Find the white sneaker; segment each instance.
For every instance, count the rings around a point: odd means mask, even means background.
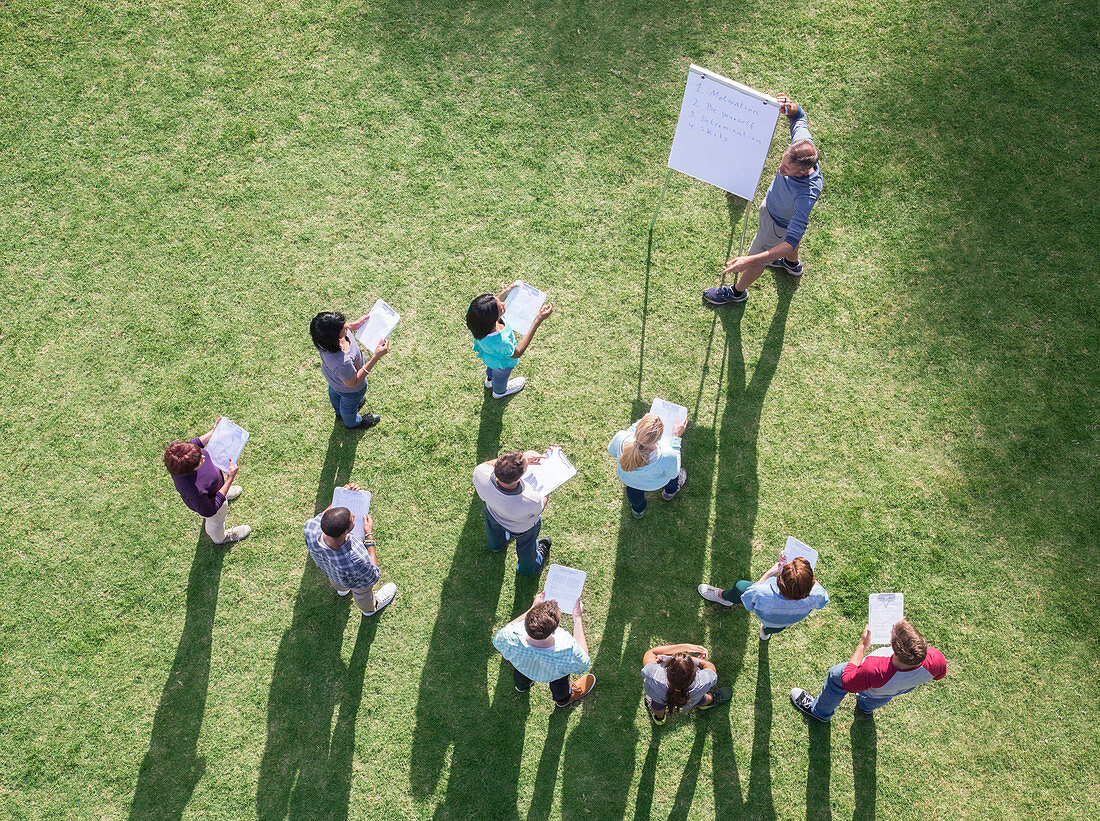
[[[336,591],[340,597],[345,597],[351,592],[349,588],[345,590],[341,591]]]
[[[673,499],[676,494],[683,488],[686,482],[687,474],[685,469],[680,469],[678,476],[678,487],[676,492],[672,494],[667,493],[666,491],[662,490],[662,498],[666,501]]]
[[[396,585],[392,582],[384,585],[375,595],[377,606],[375,610],[370,612],[364,612],[364,616],[372,616],[378,613],[390,603],[391,603],[395,596],[397,591]]]
[[[230,488],[226,496],[226,501],[232,501],[236,499],[241,495],[242,491],[242,487],[238,485],[234,484]]]
[[[247,525],[239,525],[226,531],[225,538],[218,544],[227,544],[239,541],[247,537],[251,532],[251,527]]]
[[[500,399],[519,392],[524,388],[526,383],[524,377],[519,377],[508,381],[506,390],[504,393],[500,394],[494,391],[492,395],[494,399]]]
[[[722,588],[705,584],[700,584],[697,589],[700,595],[706,600],[728,607],[733,606],[733,602],[724,600],[721,596]]]
[[[765,633],[764,625],[760,625],[759,635],[760,641],[766,641],[770,640],[771,636],[772,635]]]
[[[484,387],[487,389],[492,389],[492,379],[487,377],[485,380],[485,384]]]

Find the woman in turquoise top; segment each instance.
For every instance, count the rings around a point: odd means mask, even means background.
[[[672,438],[662,442],[664,427],[660,417],[651,413],[644,416],[627,430],[618,432],[607,447],[610,455],[618,458],[617,473],[624,484],[634,517],[642,518],[647,505],[645,492],[664,488],[661,497],[667,501],[672,499],[685,483],[687,474],[681,467],[680,447],[682,435],[686,427],[686,419],[679,422],[674,429]]]
[[[513,283],[499,295],[483,294],[475,298],[470,305],[466,317],[466,323],[475,340],[473,348],[486,366],[485,388],[492,389],[494,399],[500,399],[518,392],[525,386],[525,378],[509,379],[510,373],[528,347],[538,327],[553,311],[552,305],[546,304],[539,311],[530,329],[517,343],[515,333],[504,318],[505,309],[504,300],[508,293],[519,283]]]

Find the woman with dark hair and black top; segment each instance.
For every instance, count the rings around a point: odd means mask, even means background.
[[[388,340],[382,339],[367,362],[354,334],[370,317],[366,314],[353,322],[347,322],[343,313],[327,311],[316,315],[310,323],[311,337],[320,354],[322,371],[328,383],[329,398],[336,415],[347,428],[369,428],[380,422],[380,416],[373,413],[359,415],[358,411],[365,403],[368,376],[379,360],[389,352]]]
[[[712,693],[711,689],[717,682],[717,670],[708,659],[709,653],[705,647],[693,644],[675,644],[654,647],[644,655],[642,674],[646,705],[654,722],[659,725],[663,725],[672,711],[696,708],[704,710],[729,702],[732,696],[732,687],[722,687]]]

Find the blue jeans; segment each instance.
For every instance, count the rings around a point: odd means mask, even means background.
[[[537,540],[541,527],[541,518],[533,527],[523,533],[511,534],[516,540],[517,566],[517,573],[525,575],[536,574],[542,569],[542,556],[538,551]],[[499,552],[507,547],[508,537],[508,532],[493,516],[486,505],[485,511],[487,547],[494,552]]]
[[[363,387],[355,393],[342,393],[335,391],[330,385],[328,389],[329,398],[335,412],[341,419],[347,428],[355,428],[362,422],[362,416],[358,414],[359,403],[365,395],[367,388],[365,382]]]
[[[507,389],[508,380],[513,368],[490,368],[486,367],[486,378],[492,382],[492,389],[495,394],[503,394]]]
[[[840,663],[831,668],[821,692],[815,700],[811,710],[814,716],[824,721],[830,720],[848,692],[843,689],[841,682],[846,663]],[[856,694],[858,707],[865,712],[869,712],[888,703],[895,696],[874,696],[868,695],[864,692],[860,692]]]
[[[645,511],[647,504],[645,491],[626,486],[626,493],[631,507],[637,514]],[[676,475],[664,486],[663,491],[671,495],[677,493],[680,487],[679,482],[679,474]]]

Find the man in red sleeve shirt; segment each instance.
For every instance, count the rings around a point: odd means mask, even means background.
[[[904,619],[893,626],[890,647],[882,648],[865,657],[870,643],[870,627],[865,628],[860,642],[847,664],[839,664],[831,668],[821,692],[816,699],[801,688],[794,688],[790,695],[792,703],[799,711],[818,721],[828,722],[847,693],[856,693],[858,710],[866,716],[896,696],[905,693],[928,681],[942,679],[946,673],[946,661],[941,652],[927,645],[924,637]]]

